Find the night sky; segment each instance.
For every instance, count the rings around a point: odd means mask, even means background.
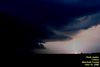
[[[79,33],[84,30],[88,31],[89,34],[91,28],[95,26],[96,27],[93,36],[94,34],[95,35],[95,31],[99,33],[100,28],[99,30],[98,27],[100,23],[100,1],[98,0],[35,0],[8,0],[10,1],[4,0],[0,0],[0,27],[0,31],[2,35],[2,37],[1,37],[4,42],[10,42],[10,44],[14,44],[16,46],[16,50],[18,54],[19,55],[23,53],[26,55],[30,54],[30,53],[32,49],[44,49],[49,47],[45,46],[48,42],[65,41],[67,42],[72,40],[79,37],[75,36],[82,33]],[[90,37],[92,36],[92,34],[90,34],[91,36],[88,37]],[[94,36],[96,37],[100,35]],[[18,53],[21,52],[22,50],[22,53]],[[81,37],[82,39],[81,35],[79,38]],[[94,50],[97,51],[99,50]],[[98,30],[96,30],[97,28]],[[85,33],[84,35],[86,35]],[[57,44],[56,42],[55,44]],[[62,45],[61,43],[60,45]],[[70,43],[69,45],[71,45]],[[91,52],[90,50],[89,52]],[[10,38],[12,39],[9,39]],[[80,42],[80,39],[79,40]],[[98,42],[98,39],[97,40]],[[43,43],[45,44],[42,44]]]

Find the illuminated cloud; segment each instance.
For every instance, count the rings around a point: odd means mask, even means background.
[[[90,28],[87,30],[83,30],[79,32],[81,33],[79,33],[75,36],[74,36],[72,40],[69,41],[65,40],[67,41],[63,41],[49,42],[45,43],[45,47],[48,49],[45,50],[36,50],[40,52],[40,53],[55,54],[70,54],[85,53],[93,53],[100,52],[100,48],[99,50],[100,44],[100,40],[99,42],[100,38],[99,36],[100,34],[100,25],[98,25],[98,26]]]
[[[87,29],[92,27],[95,26],[99,25],[100,23],[100,13],[98,13],[90,15],[77,18],[76,18],[68,24],[66,24],[61,27],[58,28],[60,29],[56,29],[52,27],[48,27],[49,30],[52,31],[53,34],[49,36],[51,37],[46,40],[50,41],[54,41],[52,40],[57,41],[58,39],[58,41],[62,40],[66,40],[69,39],[67,40],[73,39],[73,36],[80,32],[82,30],[87,30]]]

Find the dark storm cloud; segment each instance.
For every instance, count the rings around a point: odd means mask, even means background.
[[[100,24],[99,20],[100,18],[100,12],[99,14],[100,8],[100,1],[96,0],[95,1],[93,0],[86,0],[88,1],[84,0],[75,0],[77,1],[73,0],[69,0],[71,1],[67,0],[65,3],[65,0],[62,0],[58,2],[55,1],[57,0],[51,1],[53,0],[49,1],[54,3],[52,4],[56,3],[57,6],[56,6],[57,9],[57,7],[59,3],[61,5],[60,6],[58,10],[56,9],[54,9],[53,8],[55,8],[55,7],[50,6],[52,7],[50,14],[51,14],[51,17],[49,17],[50,21],[49,19],[49,22],[47,22],[48,26],[52,27],[48,29],[51,31],[51,28],[53,28],[52,32],[54,33],[50,35],[49,34],[50,38],[47,39],[51,39],[55,41],[56,38],[56,40],[60,40],[64,39],[63,40],[68,38],[69,39],[73,39],[70,37],[78,33],[78,31],[85,29],[87,29],[93,26]],[[62,33],[64,34],[58,34],[53,31],[57,31],[58,33]],[[83,20],[81,20],[81,18],[85,19]],[[52,11],[52,9],[54,10],[54,12]],[[46,17],[47,19],[49,15]],[[66,31],[67,33],[66,35],[65,33]],[[78,20],[79,18],[80,20]],[[54,36],[56,37],[53,37]],[[64,36],[66,37],[63,37]]]
[[[87,20],[85,23],[78,20],[76,19],[86,16],[91,16],[98,12],[99,15],[100,7],[100,1],[98,0],[65,0],[67,1],[63,0],[39,0],[41,1],[35,0],[37,1],[31,0],[12,0],[8,1],[4,1],[0,2],[0,12],[8,15],[6,16],[5,14],[5,16],[10,18],[10,20],[9,20],[10,22],[12,17],[13,19],[13,20],[8,28],[11,26],[12,26],[14,33],[16,30],[19,35],[21,31],[22,39],[26,39],[27,45],[28,43],[28,42],[32,41],[33,38],[35,43],[35,40],[37,44],[37,42],[41,42],[41,40],[47,39],[52,39],[59,40],[68,39],[66,38],[70,39],[72,35],[77,33],[78,31],[82,29],[86,29],[90,27],[95,25],[100,24],[100,22],[95,22],[98,21],[99,21],[99,17],[92,18],[95,19],[88,22]],[[27,39],[31,39],[27,41]],[[85,18],[88,19],[88,18],[89,17]],[[26,37],[26,38],[24,37],[25,35]],[[7,17],[6,19],[8,19]],[[24,40],[23,42],[25,42]],[[16,18],[17,17],[19,18]],[[19,37],[20,39],[20,36]]]
[[[71,22],[70,23],[70,24],[63,26],[63,30],[67,31],[67,30],[71,31],[69,30],[76,30],[87,29],[93,26],[95,26],[99,24],[100,24],[100,13],[95,13],[95,14],[83,16],[83,17],[76,18]]]
[[[71,23],[63,25],[63,27],[61,27],[59,29],[54,29],[54,28],[52,29],[52,27],[51,28],[49,27],[49,30],[52,30],[53,33],[55,34],[51,36],[53,41],[54,40],[55,41],[54,39],[55,39],[56,36],[59,36],[63,38],[60,38],[58,37],[58,39],[56,39],[56,41],[58,40],[59,41],[63,39],[64,40],[64,39],[67,40],[67,39],[72,39],[72,37],[79,32],[80,30],[87,30],[88,28],[91,28],[92,26],[97,26],[98,24],[100,24],[100,13],[96,13],[97,14],[87,15],[87,16],[83,16],[83,17],[76,18],[71,21],[69,21]],[[52,36],[55,36],[55,37],[52,37]],[[64,35],[65,37],[63,37]]]

